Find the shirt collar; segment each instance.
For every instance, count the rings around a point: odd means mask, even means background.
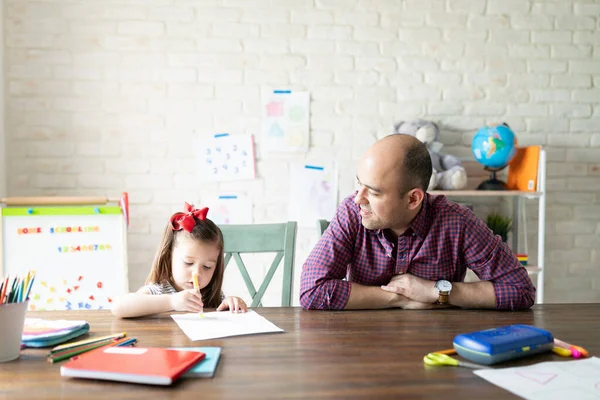
[[[430,195],[426,192],[423,200],[421,209],[417,215],[413,220],[409,226],[419,237],[424,238],[426,235],[430,224],[431,216],[431,212],[429,203]]]

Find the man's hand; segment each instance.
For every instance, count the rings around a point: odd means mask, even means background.
[[[393,276],[389,283],[381,287],[383,290],[401,295],[405,297],[412,302],[423,303],[429,305],[433,305],[438,299],[438,293],[434,286],[435,286],[435,282],[426,280],[415,276],[409,273]],[[434,307],[426,307],[430,309]]]
[[[440,308],[445,307],[434,303],[425,303],[409,299],[403,295],[397,294],[397,300],[394,304],[396,308],[418,310]]]

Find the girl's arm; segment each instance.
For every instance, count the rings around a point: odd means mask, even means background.
[[[128,318],[160,313],[172,310],[173,309],[172,302],[173,294],[168,294],[154,295],[150,293],[148,289],[144,287],[137,292],[124,295],[116,299],[113,303],[112,314],[120,318]]]
[[[137,291],[139,292],[127,294],[116,299],[113,305],[112,314],[118,317],[123,318],[137,317],[169,311],[181,311],[198,312],[203,309],[203,304],[200,292],[194,289],[184,290],[177,293],[169,294],[161,294],[157,295],[151,294],[147,287],[143,287]]]

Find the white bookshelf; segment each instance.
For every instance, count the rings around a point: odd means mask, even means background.
[[[519,236],[521,216],[525,214],[525,200],[533,200],[538,202],[537,262],[534,265],[528,264],[526,268],[529,274],[536,277],[536,304],[543,304],[544,300],[545,233],[546,203],[546,152],[543,148],[540,152],[538,171],[538,184],[535,192],[519,191],[510,190],[504,191],[468,190],[444,191],[430,191],[431,194],[439,194],[444,195],[449,198],[465,198],[472,197],[483,198],[487,197],[492,198],[499,198],[497,197],[512,199],[513,204],[512,211],[512,229],[513,233],[512,238],[512,249],[519,249]]]

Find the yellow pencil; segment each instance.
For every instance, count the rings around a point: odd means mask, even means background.
[[[197,272],[194,271],[193,274],[193,279],[194,289],[200,292],[200,288],[199,285]],[[204,318],[203,309],[200,312],[200,318]]]
[[[61,345],[55,347],[51,349],[51,353],[52,353],[67,349],[80,346],[98,342],[110,339],[119,339],[127,336],[126,331],[121,333],[113,334],[100,337],[95,337]]]
[[[28,271],[24,281],[24,290],[26,290],[27,289],[30,278],[31,271],[29,269]],[[23,298],[23,302],[24,301],[27,299]],[[25,294],[22,295],[25,296]]]

